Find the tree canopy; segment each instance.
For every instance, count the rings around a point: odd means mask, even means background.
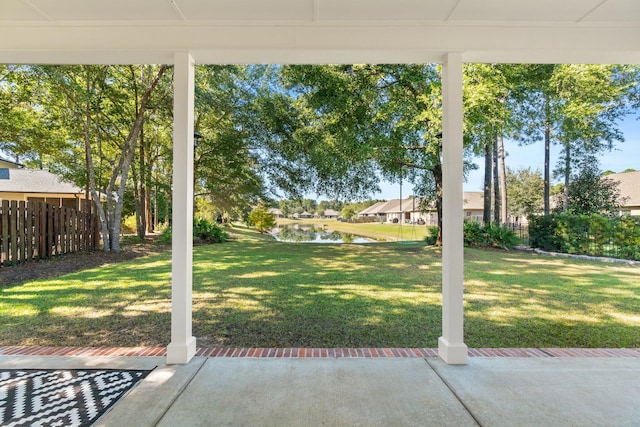
[[[441,66],[435,64],[356,64],[348,65],[250,65],[198,66],[196,70],[195,117],[194,184],[198,209],[212,216],[245,218],[256,205],[273,205],[277,199],[303,200],[310,192],[334,200],[319,207],[301,203],[305,210],[328,209],[343,210],[348,202],[368,199],[378,191],[380,180],[409,183],[415,196],[436,205],[441,220],[442,170]],[[135,213],[139,236],[153,229],[155,225],[170,218],[172,159],[172,67],[149,65],[119,66],[115,65],[55,66],[0,65],[0,151],[31,167],[48,168],[81,186],[94,199],[102,220],[105,250],[118,250],[121,218]],[[494,210],[509,208],[510,214],[531,211],[540,201],[520,187],[528,185],[536,195],[539,184],[538,173],[499,171],[498,162],[504,169],[507,149],[501,148],[502,136],[528,144],[544,141],[543,204],[548,211],[551,186],[550,145],[557,144],[562,150],[556,173],[564,177],[563,209],[570,210],[572,181],[583,182],[589,172],[586,162],[624,140],[618,126],[621,118],[640,105],[639,67],[622,65],[542,65],[466,64],[464,68],[464,123],[465,171],[472,169],[474,157],[485,156],[485,169],[493,174],[493,188]],[[285,203],[282,211],[299,209]]]

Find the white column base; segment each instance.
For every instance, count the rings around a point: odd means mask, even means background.
[[[195,355],[196,351],[196,341],[195,337],[191,337],[186,343],[175,344],[177,343],[170,343],[167,348],[167,353],[166,364],[185,364],[189,362]]]
[[[461,343],[449,343],[444,337],[440,337],[438,341],[438,355],[445,363],[453,365],[462,365],[467,364],[468,350],[467,344]]]

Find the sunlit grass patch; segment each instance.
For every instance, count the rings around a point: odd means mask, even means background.
[[[278,243],[241,228],[238,240],[226,244],[194,247],[193,282],[193,329],[199,345],[278,347],[435,347],[441,332],[441,252],[438,248],[388,243],[365,245],[318,245]],[[640,347],[640,268],[554,258],[527,253],[469,249],[465,251],[465,342],[472,347]],[[168,345],[170,328],[171,276],[170,254],[166,253],[129,262],[0,289],[0,343],[64,345]]]

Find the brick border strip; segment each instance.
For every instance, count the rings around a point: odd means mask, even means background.
[[[195,356],[218,358],[216,357],[281,358],[398,358],[437,357],[437,349],[431,348],[199,348]],[[133,357],[166,356],[166,347],[64,347],[42,346],[0,346],[0,356],[88,356],[92,357],[109,356],[128,356]],[[469,357],[541,357],[640,357],[640,348],[602,348],[598,349],[582,348],[471,348],[468,353]]]

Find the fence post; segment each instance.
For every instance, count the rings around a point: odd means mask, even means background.
[[[25,205],[25,201],[18,201],[17,218],[17,224],[18,230],[17,234],[18,242],[18,262],[24,262],[27,260],[26,251],[26,247],[25,243],[26,239],[25,218],[26,212]]]
[[[27,246],[26,244],[27,249],[27,253],[26,257],[28,261],[33,259],[34,252],[33,229],[33,202],[27,201],[26,224]]]
[[[8,200],[2,200],[1,209],[1,220],[0,229],[1,233],[0,238],[0,265],[5,265],[9,263],[9,221],[8,223],[9,215],[9,204]]]
[[[10,239],[11,253],[11,257],[10,261],[12,264],[16,264],[18,255],[17,244],[17,216],[16,211],[18,206],[16,201],[10,201],[9,227]]]
[[[53,212],[55,212],[55,207],[51,204],[47,204],[48,211],[47,220],[47,236],[48,236],[47,240],[46,257],[49,258],[54,255],[53,248],[55,242],[54,241],[53,216]]]

